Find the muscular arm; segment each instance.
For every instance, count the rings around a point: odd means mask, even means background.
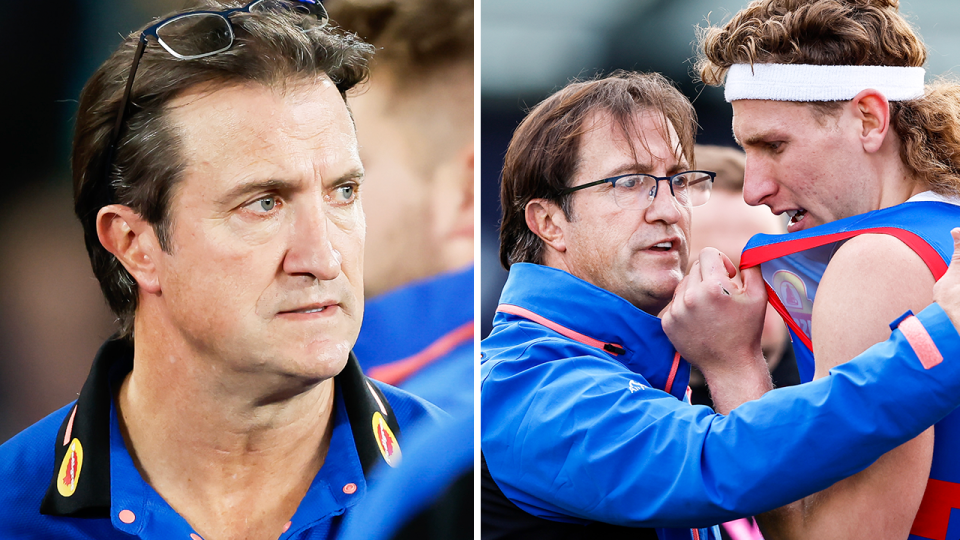
[[[815,380],[827,376],[829,370],[855,356],[889,335],[888,323],[909,309],[918,312],[931,302],[934,280],[929,270],[915,253],[895,238],[883,235],[865,235],[854,238],[841,247],[831,261],[821,281],[814,305],[812,338],[816,363]],[[933,447],[933,427],[919,436],[884,455],[867,469],[803,500],[758,518],[767,539],[844,539],[858,537],[878,539],[902,540],[907,537],[926,485],[931,463]]]

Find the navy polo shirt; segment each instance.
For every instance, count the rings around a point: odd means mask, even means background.
[[[134,465],[119,428],[112,392],[132,368],[133,348],[127,342],[112,340],[102,346],[77,401],[55,412],[0,446],[0,539],[102,539],[139,537],[148,540],[197,540],[201,536],[144,480]],[[334,538],[339,534],[341,520],[368,493],[369,472],[380,463],[398,465],[402,454],[399,441],[400,429],[421,421],[438,422],[443,414],[435,407],[403,391],[366,379],[352,354],[345,368],[335,379],[334,427],[326,460],[292,518],[276,535],[280,540]]]

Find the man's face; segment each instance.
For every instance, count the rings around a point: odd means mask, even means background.
[[[859,129],[846,107],[837,117],[818,118],[810,106],[800,103],[759,100],[739,100],[733,102],[734,117],[733,122],[734,135],[746,151],[747,157],[743,200],[752,205],[766,204],[776,215],[787,213],[791,218],[787,231],[794,232],[879,208],[879,183],[863,159],[862,149],[859,145]]]
[[[254,84],[188,93],[171,102],[169,120],[179,137],[186,166],[182,181],[176,186],[170,201],[171,230],[169,252],[162,255],[158,265],[163,310],[189,347],[208,358],[217,358],[242,370],[264,371],[286,376],[326,378],[339,373],[358,334],[362,317],[362,259],[365,223],[357,192],[362,173],[352,121],[337,88],[327,77],[288,84],[281,92]]]
[[[572,194],[570,222],[564,223],[565,265],[572,274],[622,297],[644,311],[656,315],[669,303],[687,265],[690,230],[690,209],[677,203],[665,182],[661,182],[656,199],[642,210],[621,209],[615,202],[610,184],[587,188]],[[668,176],[688,169],[685,161],[677,154],[678,138],[672,125],[664,127],[662,118],[658,114],[645,112],[637,115],[636,124],[646,143],[646,149],[638,134],[626,136],[607,113],[593,114],[585,124],[586,132],[581,136],[579,165],[570,186],[575,186],[614,176],[631,173],[643,173],[659,176]]]

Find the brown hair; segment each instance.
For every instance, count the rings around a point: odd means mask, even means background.
[[[898,11],[899,0],[755,0],[725,24],[703,30],[700,37],[702,54],[697,66],[701,80],[710,85],[721,85],[729,67],[734,64],[774,63],[828,65],[878,65],[918,67],[926,62],[926,49],[922,41]],[[960,84],[942,81],[928,86],[924,96],[915,100],[890,102],[891,125],[901,141],[900,156],[907,169],[940,194],[960,194]],[[819,115],[834,114],[840,109],[840,102],[809,102]]]
[[[689,101],[669,81],[659,74],[618,71],[605,78],[572,83],[552,95],[533,108],[515,131],[506,152],[501,185],[501,203],[503,214],[500,230],[500,260],[505,269],[518,262],[542,263],[543,241],[526,226],[525,208],[532,199],[544,199],[556,202],[570,218],[570,195],[561,193],[569,184],[578,167],[580,139],[585,132],[584,122],[595,112],[607,113],[624,134],[637,134],[643,146],[645,134],[639,133],[636,123],[637,114],[644,111],[654,111],[673,126],[679,137],[679,151],[693,166],[693,144],[696,127],[695,112]],[[669,141],[668,133],[661,133],[665,138]]]
[[[345,97],[346,91],[366,78],[372,47],[334,28],[322,27],[314,17],[286,7],[279,0],[273,10],[255,13],[237,13],[230,17],[236,40],[229,50],[203,58],[185,61],[174,58],[150,38],[140,62],[130,95],[127,116],[119,135],[108,177],[104,173],[111,133],[118,114],[123,91],[142,29],[132,33],[92,76],[81,93],[73,147],[73,172],[75,211],[83,227],[88,254],[106,300],[119,319],[120,335],[131,339],[138,292],[136,281],[99,242],[96,225],[98,209],[113,202],[130,207],[152,225],[164,250],[169,250],[169,204],[173,189],[184,169],[177,138],[166,121],[166,106],[172,99],[201,84],[214,88],[252,82],[267,86],[282,86],[292,80],[308,80],[326,73]],[[230,6],[212,0],[204,3],[207,10],[223,10]],[[113,201],[103,197],[107,180],[114,191]]]
[[[733,147],[712,145],[703,145],[697,144],[695,148],[698,169],[712,171],[717,173],[713,186],[714,191],[718,189],[730,192],[741,193],[743,189],[745,170],[745,155],[743,151]]]
[[[327,7],[329,15],[343,28],[351,31],[378,48],[375,66],[385,66],[392,72],[399,83],[407,82],[413,83],[423,76],[454,64],[472,63],[474,55],[474,33],[473,0],[330,0]]]

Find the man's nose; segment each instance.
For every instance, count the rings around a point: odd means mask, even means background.
[[[758,206],[765,203],[765,200],[776,192],[776,185],[771,176],[768,168],[763,164],[762,160],[752,159],[748,157],[745,163],[743,194],[744,201],[751,206]]]
[[[681,216],[679,207],[679,203],[672,194],[669,180],[665,180],[658,181],[658,186],[656,194],[646,210],[645,217],[647,222],[659,221],[663,221],[670,224],[678,222]]]
[[[319,280],[332,280],[340,274],[342,257],[339,251],[335,248],[330,234],[334,228],[328,218],[322,199],[308,203],[304,201],[296,208],[291,227],[287,251],[284,259],[283,268],[286,273],[292,275],[309,275]]]

